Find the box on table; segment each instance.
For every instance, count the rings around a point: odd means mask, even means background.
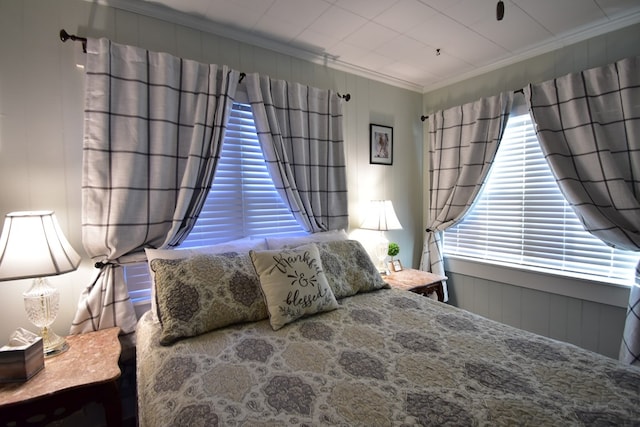
[[[33,343],[24,346],[4,349],[0,351],[0,383],[13,382],[23,382],[28,380],[44,368],[44,355],[42,338],[38,337]]]

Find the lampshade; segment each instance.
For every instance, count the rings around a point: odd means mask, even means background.
[[[34,278],[32,285],[23,295],[27,317],[33,324],[41,329],[45,356],[50,357],[66,351],[69,347],[65,339],[57,335],[49,328],[57,316],[59,305],[59,291],[48,283],[45,276],[58,275],[76,270],[81,260],[80,256],[72,247],[63,234],[54,213],[50,211],[35,211],[33,212],[16,212],[7,214],[0,238],[0,281]]]
[[[360,228],[364,229],[384,231],[402,229],[402,227],[397,217],[391,201],[389,200],[372,200],[368,207],[367,214]]]
[[[55,215],[53,211],[30,211],[6,214],[4,226],[0,238],[0,281],[12,280],[57,275],[76,270],[81,260],[80,256],[69,243],[61,230]]]

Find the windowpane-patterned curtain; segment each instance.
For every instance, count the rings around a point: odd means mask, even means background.
[[[445,274],[442,251],[442,231],[454,225],[462,219],[473,203],[483,184],[493,161],[503,134],[513,102],[513,93],[509,92],[431,114],[428,120],[429,127],[428,138],[430,160],[429,173],[430,180],[429,197],[429,214],[420,269],[442,275]],[[445,301],[449,299],[447,289],[444,285]]]
[[[256,74],[246,76],[247,91],[254,115],[257,132],[270,174],[279,193],[305,231],[314,232],[347,228],[348,224],[346,172],[342,117],[342,101],[335,92],[274,79]]]
[[[526,87],[526,96],[537,130],[541,147],[562,192],[587,230],[610,246],[640,252],[640,57],[622,60],[606,66],[568,75],[549,81]],[[627,319],[619,358],[627,363],[640,365],[640,263],[635,271],[635,284],[631,288]]]
[[[118,325],[124,335],[134,334],[136,319],[119,263],[122,258],[141,252],[144,247],[164,247],[179,244],[192,227],[208,193],[218,158],[226,124],[240,74],[225,67],[201,64],[169,55],[117,44],[105,39],[89,39],[87,49],[83,159],[82,205],[83,244],[87,252],[100,268],[96,280],[82,293],[70,333],[79,333]]]

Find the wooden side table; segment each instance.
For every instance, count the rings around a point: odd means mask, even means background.
[[[55,420],[65,418],[91,402],[103,403],[107,426],[122,426],[122,410],[117,381],[120,375],[119,360],[121,349],[118,337],[119,327],[108,329],[66,337],[70,348],[65,353],[45,359],[45,368],[27,382],[0,384],[0,426],[26,426],[45,425]]]
[[[404,269],[397,272],[392,272],[382,278],[392,287],[413,292],[429,297],[435,292],[439,301],[444,301],[444,291],[442,281],[447,279],[447,277],[419,270],[411,269]]]

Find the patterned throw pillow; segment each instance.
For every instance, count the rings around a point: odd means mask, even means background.
[[[389,288],[389,286],[382,278],[375,265],[361,243],[355,240],[320,242],[315,244],[319,250],[322,263],[327,279],[337,299],[383,288]]]
[[[251,259],[260,279],[260,286],[266,301],[270,322],[273,329],[277,330],[299,318],[321,312],[334,310],[338,308],[338,304],[324,274],[318,250],[314,243],[293,249],[287,249],[264,251],[250,251]]]
[[[151,267],[151,262],[155,259],[181,259],[203,254],[215,254],[235,252],[248,254],[249,250],[260,250],[267,249],[265,238],[259,239],[243,238],[209,246],[197,248],[179,249],[161,249],[145,248],[151,281],[151,308],[153,317],[156,322],[159,318],[157,306],[155,273]]]
[[[227,253],[214,255],[198,255],[184,259],[155,259],[149,263],[155,274],[157,306],[159,318],[162,328],[160,343],[167,346],[179,339],[197,335],[237,323],[266,319],[268,315],[260,288],[259,279],[248,254]]]

